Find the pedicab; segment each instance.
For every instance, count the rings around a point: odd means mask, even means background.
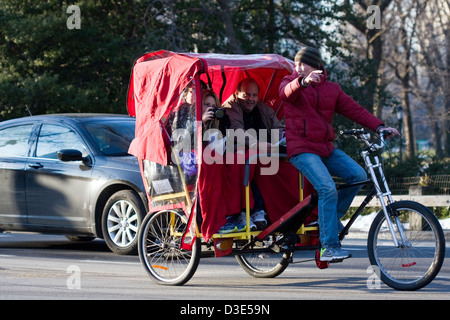
[[[319,261],[319,231],[316,223],[318,196],[310,185],[286,159],[282,149],[262,150],[241,153],[238,162],[235,154],[240,152],[234,140],[228,137],[206,135],[202,123],[201,93],[205,86],[213,90],[223,104],[234,93],[239,82],[247,77],[256,80],[259,87],[259,100],[271,106],[279,119],[283,118],[283,104],[277,94],[282,78],[294,71],[294,62],[277,54],[252,54],[246,55],[206,53],[179,53],[164,50],[145,54],[135,61],[131,74],[127,103],[128,113],[136,118],[136,135],[128,151],[137,157],[148,196],[150,209],[140,225],[138,247],[140,260],[152,280],[161,285],[183,285],[194,276],[201,257],[234,255],[242,268],[253,277],[268,278],[279,276],[293,260],[294,252],[298,250],[310,250],[318,268],[327,268],[330,262]],[[442,263],[445,246],[442,233],[428,209],[416,203],[393,203],[383,174],[381,185],[377,182],[370,156],[384,146],[369,142],[366,131],[352,130],[351,134],[365,142],[368,147],[362,152],[371,178],[358,184],[370,184],[373,188],[340,234],[341,241],[352,224],[368,202],[375,196],[386,204],[375,220],[369,236],[369,256],[371,263],[380,267],[382,280],[392,287],[403,290],[415,290],[429,283],[436,275]],[[411,256],[416,256],[416,248],[408,237],[417,233],[404,229],[408,215],[420,215],[425,226],[421,230],[433,244],[428,254],[421,253],[422,260],[404,261],[407,252],[413,251]],[[269,224],[262,230],[252,230],[250,216],[254,201],[249,181],[255,181],[263,196]],[[391,234],[393,246],[402,252],[401,272],[414,270],[413,276],[397,279],[396,273],[383,265],[396,257],[383,256],[382,245]],[[238,213],[243,207],[245,214],[246,229],[240,232],[222,233],[218,232],[227,215]],[[261,174],[274,163],[277,169],[275,174]],[[213,150],[207,148],[214,144]]]

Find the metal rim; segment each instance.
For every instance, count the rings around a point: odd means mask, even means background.
[[[401,248],[392,248],[388,246],[385,249],[380,242],[381,241],[380,234],[382,234],[382,229],[387,229],[386,223],[386,219],[381,219],[377,227],[377,236],[375,240],[375,257],[377,264],[385,276],[392,281],[402,284],[413,284],[426,278],[435,264],[437,252],[437,236],[433,226],[425,218],[422,213],[412,208],[405,208],[401,207],[396,209],[397,212],[404,212],[413,213],[420,216],[427,225],[427,231],[419,231],[407,234],[408,245]],[[431,243],[431,246],[427,246],[428,250],[424,251],[425,242]],[[416,260],[424,260],[420,265]],[[387,240],[391,239],[385,231]]]
[[[108,235],[112,242],[117,246],[122,248],[127,247],[132,244],[135,240],[137,236],[138,232],[138,215],[136,210],[132,203],[128,201],[124,200],[119,200],[112,205],[108,212],[107,219],[107,225]]]
[[[185,216],[174,210],[164,210],[152,215],[148,221],[144,222],[141,234],[139,252],[141,260],[144,264],[148,272],[158,284],[178,285],[183,284],[189,280],[197,268],[199,255],[197,251],[197,245],[193,246],[192,251],[185,250],[181,248],[181,240],[186,228],[187,220]]]

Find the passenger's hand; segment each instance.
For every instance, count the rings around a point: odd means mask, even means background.
[[[202,122],[205,123],[206,123],[214,119],[214,114],[213,109],[214,108],[210,107],[203,113],[202,118]]]
[[[307,76],[303,79],[304,86],[305,85],[310,85],[308,84],[314,83],[318,84],[323,80],[321,79],[323,75],[322,76],[323,71],[321,70],[314,70]]]

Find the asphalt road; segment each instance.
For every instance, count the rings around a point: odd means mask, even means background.
[[[378,286],[370,285],[368,272],[369,262],[367,257],[365,240],[353,239],[344,240],[343,247],[353,254],[352,258],[323,270],[317,268],[314,261],[291,264],[283,274],[273,279],[258,279],[250,277],[239,266],[234,257],[212,258],[201,259],[197,272],[188,283],[180,287],[160,286],[152,282],[141,265],[138,256],[120,256],[110,252],[103,241],[98,239],[83,243],[74,243],[61,236],[13,233],[0,233],[0,300],[18,299],[23,300],[101,300],[182,300],[172,312],[188,312],[187,305],[189,300],[231,300],[244,302],[248,305],[261,304],[269,304],[270,300],[286,300],[290,301],[331,299],[394,300],[450,300],[450,247],[447,242],[446,259],[440,273],[434,281],[423,289],[413,292],[403,292],[392,289],[382,283]],[[294,262],[314,257],[312,252],[297,252],[294,257]]]

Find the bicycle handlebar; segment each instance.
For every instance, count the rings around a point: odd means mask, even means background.
[[[362,129],[351,129],[349,130],[342,130],[341,129],[340,134],[347,135],[358,135],[370,133],[368,130]]]
[[[383,149],[385,145],[384,141],[386,136],[391,135],[389,134],[393,133],[388,130],[381,130],[379,133],[380,140],[380,144],[378,144],[370,142],[370,131],[369,131],[365,129],[352,129],[348,130],[342,130],[341,129],[340,134],[345,135],[351,135],[355,137],[357,139],[364,141],[365,144],[369,147],[371,151],[375,151]]]

